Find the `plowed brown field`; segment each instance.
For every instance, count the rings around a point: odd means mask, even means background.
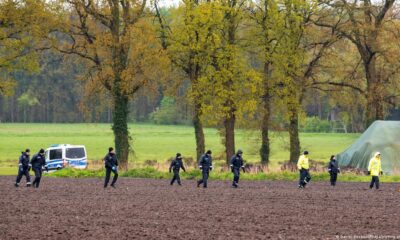
[[[181,239],[355,239],[359,237],[400,237],[400,195],[398,184],[381,184],[381,191],[368,189],[368,183],[339,183],[334,189],[327,183],[312,183],[304,190],[296,189],[296,182],[271,182],[265,181],[241,182],[238,189],[230,188],[230,182],[222,181],[209,181],[209,189],[197,188],[194,181],[183,181],[183,186],[170,186],[167,180],[159,180],[120,178],[117,184],[117,189],[102,189],[103,179],[82,179],[50,178],[45,176],[39,189],[13,186],[14,178],[8,177],[0,177],[0,239]]]

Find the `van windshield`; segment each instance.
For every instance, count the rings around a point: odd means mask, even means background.
[[[79,158],[83,158],[85,157],[85,153],[84,148],[67,148],[66,151],[66,158],[70,158],[72,159]]]

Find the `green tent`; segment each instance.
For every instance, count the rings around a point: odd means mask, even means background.
[[[400,121],[375,121],[350,147],[343,152],[337,155],[338,162],[341,167],[349,167],[367,170],[368,165],[375,152],[381,152],[382,167],[384,174],[392,174],[395,172],[399,172],[400,168]]]

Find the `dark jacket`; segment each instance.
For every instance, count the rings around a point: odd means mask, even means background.
[[[118,166],[118,161],[116,155],[117,154],[108,153],[105,157],[104,159],[105,163],[105,167],[113,168],[111,167],[115,166]]]
[[[243,158],[240,156],[236,154],[231,158],[231,159],[230,163],[231,167],[237,169],[244,168],[243,162]]]
[[[199,162],[199,166],[203,171],[207,171],[211,169],[212,169],[213,165],[212,167],[212,157],[206,154],[202,155]]]
[[[23,165],[21,166],[25,168],[29,166],[30,162],[29,155],[28,155],[24,152],[23,152],[19,159],[19,164]]]
[[[171,163],[170,167],[169,168],[170,173],[172,168],[175,171],[179,171],[181,167],[183,171],[186,171],[183,164],[182,159],[183,158],[175,158]]]
[[[338,165],[338,161],[333,159],[329,162],[328,167],[328,171],[331,173],[335,173],[335,174],[340,172],[340,169]]]
[[[33,168],[39,169],[40,167],[40,169],[44,166],[46,165],[45,158],[45,157],[40,154],[36,154],[32,157],[31,162],[31,164]]]

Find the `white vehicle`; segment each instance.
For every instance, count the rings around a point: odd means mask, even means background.
[[[58,170],[63,168],[67,166],[80,169],[84,169],[88,167],[87,155],[85,146],[81,145],[59,144],[55,144],[46,149],[45,153],[46,163],[48,170]]]

